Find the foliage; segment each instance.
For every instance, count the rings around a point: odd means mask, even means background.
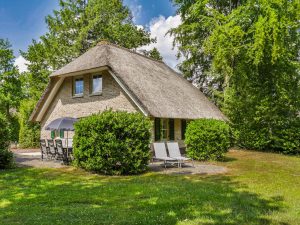
[[[102,113],[81,119],[78,123],[75,124],[75,134],[73,142],[74,150],[75,164],[85,169],[112,175],[135,174],[141,173],[147,169],[147,165],[150,159],[150,152],[149,147],[151,134],[150,133],[151,123],[149,119],[138,113],[116,112],[110,110]]]
[[[153,49],[149,51],[145,50],[142,51],[143,54],[156,60],[162,61],[163,59],[163,58],[160,53],[156,47],[153,48]]]
[[[21,103],[20,105],[19,114],[19,122],[20,126],[19,139],[19,144],[21,148],[32,148],[37,147],[39,146],[40,132],[40,125],[36,123],[29,122],[29,118],[35,106],[36,102],[33,100],[28,99],[24,99]]]
[[[0,169],[8,169],[13,167],[14,165],[14,161],[13,154],[10,150],[6,149],[0,148]]]
[[[19,74],[17,69],[14,65],[14,58],[13,51],[10,44],[8,40],[0,39],[0,95],[0,110],[7,115],[11,114],[10,109],[17,109],[21,96],[21,83],[19,78]]]
[[[9,144],[9,124],[6,117],[1,112],[0,114],[0,169],[4,169],[9,168],[12,166],[13,162],[13,153],[8,150]]]
[[[228,150],[231,144],[230,133],[229,125],[222,121],[217,120],[213,119],[198,119],[189,123],[186,131],[185,138],[185,142],[187,146],[187,152],[188,156],[194,159],[199,160],[217,160],[222,159],[224,155]]]
[[[275,150],[280,151],[287,154],[300,154],[300,121],[299,119],[295,122],[291,122],[290,124],[286,124],[285,127],[283,126],[278,127],[277,129],[273,131],[273,133],[271,137],[272,142],[272,146]]]
[[[153,172],[137,176],[111,177],[92,174],[81,170],[59,169],[20,168],[0,172],[0,221],[4,224],[22,224],[26,225],[41,224],[50,225],[58,223],[62,225],[77,224],[104,224],[163,224],[170,225],[179,224],[183,225],[202,224],[238,224],[242,225],[269,224],[298,224],[300,217],[299,213],[300,203],[300,178],[295,175],[300,174],[300,158],[275,154],[246,151],[232,151],[226,154],[228,161],[215,164],[227,167],[229,173],[212,176],[206,175],[169,175]],[[15,197],[18,193],[25,197]],[[62,211],[67,213],[58,213],[57,208]]]
[[[170,30],[170,32],[175,38],[174,43],[178,44],[178,57],[182,57],[182,61],[178,67],[187,79],[193,80],[193,82],[199,87],[201,91],[212,99],[217,105],[222,106],[223,104],[224,77],[215,71],[213,72],[210,70],[212,61],[212,58],[204,52],[204,44],[207,38],[211,35],[214,30],[216,23],[236,8],[247,0],[233,0],[229,1],[209,0],[172,0],[178,8],[178,12],[182,19],[182,24],[177,27]]]
[[[19,141],[19,137],[20,125],[18,119],[17,113],[12,114],[14,115],[9,115],[8,119],[9,127],[9,140],[12,142],[17,142]]]
[[[201,75],[208,74],[221,81],[221,90],[222,95],[218,95],[222,102],[223,109],[231,121],[238,135],[237,140],[240,146],[252,149],[268,150],[272,149],[287,153],[299,153],[299,139],[295,138],[294,132],[299,130],[300,93],[299,58],[300,43],[299,22],[300,16],[299,12],[300,6],[299,1],[272,0],[246,1],[241,1],[229,10],[222,6],[215,7],[214,1],[194,1],[176,0],[180,7],[179,11],[183,17],[183,24],[173,32],[176,36],[176,40],[181,44],[180,48],[184,55],[189,55],[188,59],[183,62],[183,66],[187,71],[195,63],[191,76],[197,76],[198,67]],[[197,25],[198,20],[203,21]],[[204,63],[201,68],[202,58]]]
[[[7,149],[9,146],[9,126],[6,116],[2,113],[0,111],[0,148],[3,149]]]
[[[148,32],[143,29],[137,27],[132,21],[132,15],[128,7],[123,5],[122,0],[88,0],[60,0],[60,6],[59,10],[54,10],[53,15],[46,16],[46,21],[49,31],[44,35],[40,37],[40,41],[35,41],[29,46],[28,51],[22,54],[30,63],[28,67],[27,79],[30,87],[31,96],[38,100],[48,81],[48,77],[51,71],[55,70],[70,62],[75,58],[82,54],[102,40],[106,40],[127,48],[134,49],[140,46],[148,44],[154,41],[150,36]]]
[[[13,141],[18,141],[18,136],[19,128],[15,113],[19,105],[20,99],[22,98],[21,83],[19,73],[17,69],[14,65],[14,58],[13,51],[10,44],[8,40],[0,39],[0,113],[4,114],[8,123],[8,131],[9,135],[8,140]]]

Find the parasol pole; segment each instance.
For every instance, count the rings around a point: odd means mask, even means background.
[[[68,129],[67,131],[67,161],[69,161],[68,156],[69,151],[68,150],[69,150],[68,145]]]

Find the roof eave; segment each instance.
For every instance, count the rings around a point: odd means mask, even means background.
[[[107,70],[110,68],[107,66],[101,66],[93,68],[90,69],[77,71],[63,74],[60,74],[55,72],[50,75],[50,79],[52,77],[64,77],[77,76],[89,73],[99,72],[102,71]]]

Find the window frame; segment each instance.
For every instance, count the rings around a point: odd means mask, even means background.
[[[51,139],[57,139],[58,138],[63,139],[64,137],[64,130],[52,130],[51,133]]]
[[[99,73],[94,74],[90,75],[90,88],[89,92],[90,96],[93,96],[102,95],[103,89],[103,75]],[[94,87],[94,82],[93,84],[94,78],[95,76],[96,78],[96,76],[100,78],[101,80],[101,90],[96,92],[95,93],[93,89]]]
[[[181,140],[185,140],[185,136],[187,125],[187,120],[185,119],[181,119]]]
[[[168,141],[169,139],[169,119],[167,118],[160,118],[160,140],[163,141]],[[165,130],[166,134],[165,132],[166,136],[165,139],[163,136]],[[166,127],[163,126],[166,125]]]
[[[175,141],[175,119],[173,118],[160,118],[156,117],[155,119],[154,117],[154,141]],[[163,134],[166,134],[166,137],[163,137]]]
[[[75,76],[77,77],[73,77],[73,80],[72,84],[73,82],[72,89],[72,96],[75,97],[83,97],[84,95],[85,86],[84,77],[82,76]],[[80,93],[76,94],[76,81],[78,80],[82,80],[83,84],[83,86],[82,93]]]

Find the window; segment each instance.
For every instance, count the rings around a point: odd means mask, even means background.
[[[155,141],[165,141],[174,140],[175,133],[174,132],[174,119],[156,118],[155,119]]]
[[[75,78],[74,80],[73,91],[73,95],[76,96],[82,96],[84,92],[84,80],[81,76],[81,78]]]
[[[166,119],[161,119],[161,132],[160,130],[161,136],[161,140],[167,140],[168,138],[168,120]]]
[[[185,120],[181,120],[181,139],[184,140],[185,140],[185,134],[187,125],[187,121]]]
[[[55,130],[51,131],[51,139],[54,139],[59,137],[60,138],[64,138],[64,130]]]
[[[100,75],[93,75],[91,81],[91,94],[98,94],[102,93],[102,76]]]

